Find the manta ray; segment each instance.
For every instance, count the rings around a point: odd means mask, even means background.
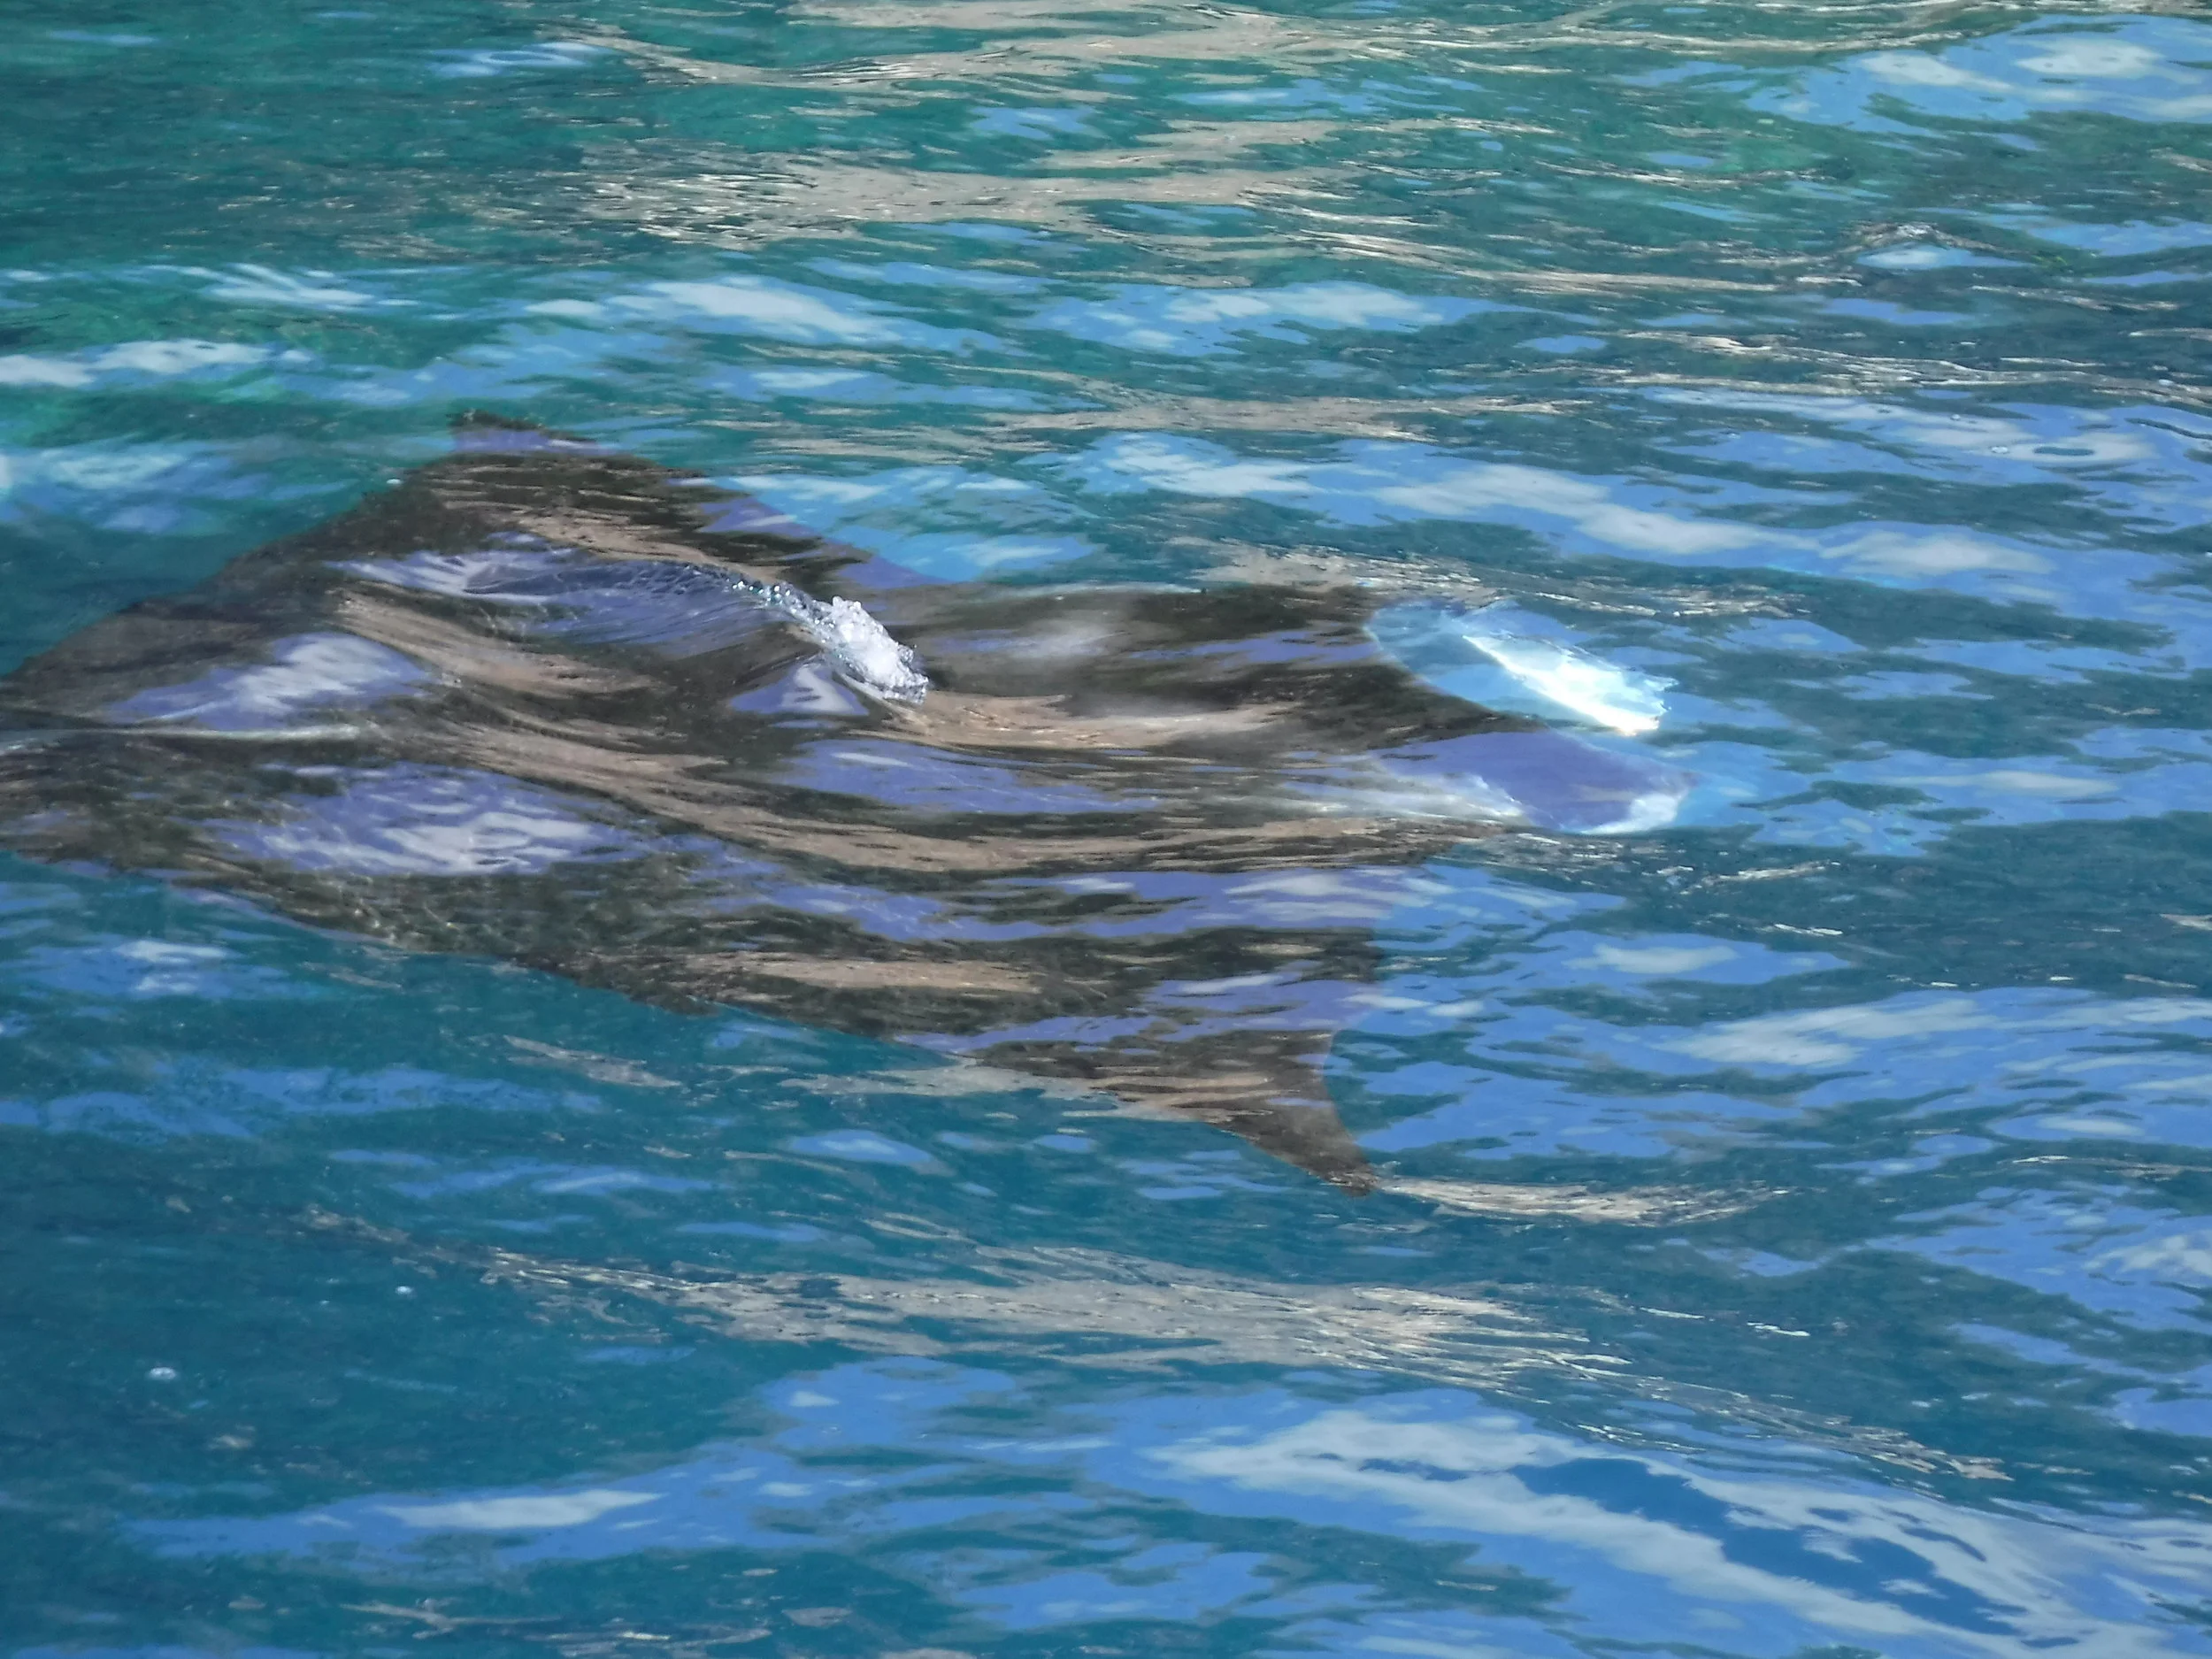
[[[457,421],[454,449],[320,526],[247,553],[195,589],[133,604],[0,679],[0,844],[34,860],[80,862],[226,891],[299,922],[414,949],[499,957],[672,1010],[748,1011],[919,1047],[1153,1112],[1190,1114],[1356,1192],[1375,1179],[1332,1106],[1320,1071],[1332,1037],[1376,1001],[1377,922],[1412,897],[1411,867],[1471,837],[1514,829],[1609,833],[1661,823],[1685,781],[1663,768],[1437,692],[1382,652],[1365,626],[1377,600],[1363,588],[1247,582],[1199,587],[932,581],[692,476],[587,442],[480,413]]]

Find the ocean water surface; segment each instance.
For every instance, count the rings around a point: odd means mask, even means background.
[[[480,955],[403,951],[147,872],[0,856],[0,1652],[15,1657],[1432,1655],[1440,1659],[2134,1659],[2212,1653],[2212,19],[2194,6],[994,0],[418,0],[412,4],[20,0],[0,42],[0,670],[331,516],[451,450],[456,414],[490,409],[691,472],[922,580],[1371,589],[1378,646],[1430,685],[1685,782],[1608,824],[1516,823],[1362,887],[1270,889],[1271,913],[1347,916],[1381,964],[1325,1075],[1381,1187],[1358,1195],[1209,1125],[782,1018],[663,1010]],[[310,638],[256,683],[280,703],[338,661]],[[421,809],[404,776],[370,805]]]

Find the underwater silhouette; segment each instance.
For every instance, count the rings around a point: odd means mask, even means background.
[[[1290,1163],[1356,1191],[1373,1179],[1321,1080],[1328,1041],[1375,1000],[1376,924],[1413,897],[1411,866],[1467,839],[1517,826],[1601,833],[1662,822],[1685,782],[1663,769],[1440,694],[1395,664],[1364,631],[1377,599],[1357,586],[1151,587],[933,582],[657,465],[484,414],[457,422],[457,449],[320,526],[251,552],[192,591],[142,603],[88,628],[0,680],[0,846],[227,890],[300,921],[414,949],[496,956],[675,1010],[733,1008],[889,1040],[1218,1124]]]

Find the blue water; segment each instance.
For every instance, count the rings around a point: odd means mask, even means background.
[[[2211,25],[2188,9],[1128,4],[457,0],[350,7],[23,0],[0,41],[0,667],[325,518],[446,449],[455,411],[493,407],[698,472],[931,577],[1095,580],[1354,580],[1407,595],[1377,633],[1432,683],[1490,702],[1527,693],[1451,620],[1475,601],[1613,687],[1611,744],[1697,780],[1672,823],[1630,835],[1503,834],[1426,863],[1376,912],[1383,993],[1333,1048],[1331,1094],[1394,1190],[1355,1198],[1215,1130],[757,1017],[671,1014],[483,958],[404,954],[140,876],[0,862],[1,1635],[11,1655],[1209,1655],[2145,1657],[2212,1652],[2212,819]]]

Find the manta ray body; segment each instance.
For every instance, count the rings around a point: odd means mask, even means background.
[[[300,921],[418,949],[489,955],[678,1010],[741,1009],[921,1047],[1224,1125],[1271,1153],[1356,1191],[1373,1180],[1321,1082],[1327,1041],[1374,999],[1375,923],[1409,897],[1408,868],[1459,841],[1512,826],[1601,833],[1661,821],[1684,781],[1663,769],[1435,692],[1383,654],[1363,626],[1375,602],[1359,588],[1052,586],[933,582],[656,464],[480,415],[457,422],[456,449],[324,525],[245,555],[194,590],[140,603],[86,629],[0,681],[0,847],[227,890]]]

